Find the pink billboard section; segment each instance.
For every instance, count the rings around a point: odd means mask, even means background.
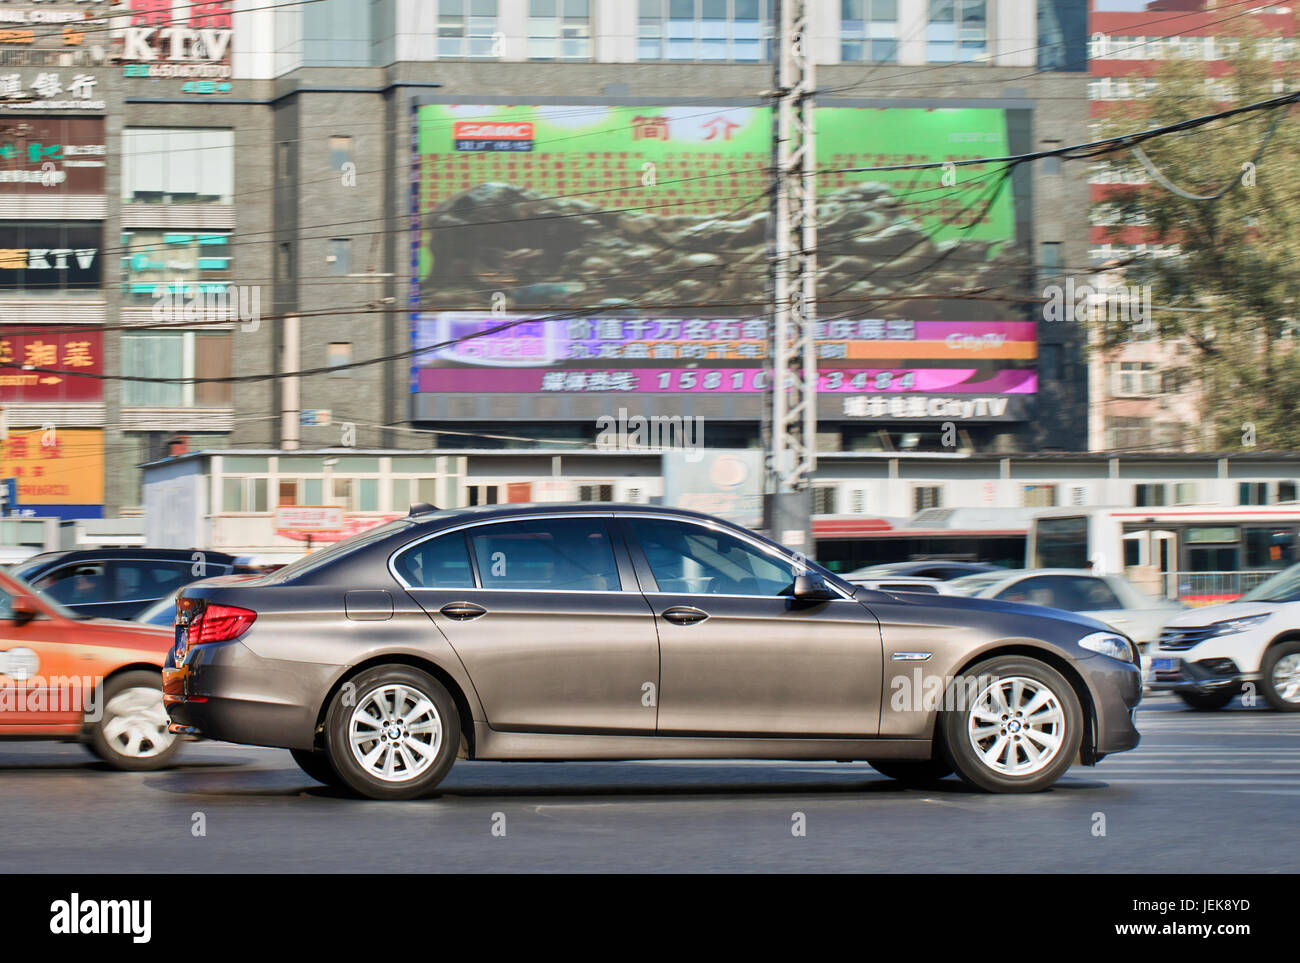
[[[592,370],[570,369],[545,371],[533,368],[483,369],[451,368],[421,369],[418,373],[418,391],[440,393],[587,393],[591,392],[664,393],[750,393],[765,390],[765,372],[754,368],[640,368],[628,370]],[[820,370],[818,392],[854,394],[863,392],[966,393],[1024,394],[1037,391],[1037,373],[1031,370],[1003,370],[983,377],[973,368],[887,369],[834,369]]]

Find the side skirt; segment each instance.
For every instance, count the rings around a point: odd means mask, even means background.
[[[751,759],[857,761],[873,759],[929,759],[932,752],[932,742],[927,739],[843,739],[675,737],[499,732],[480,722],[475,724],[475,759],[503,761],[571,761],[661,759]]]

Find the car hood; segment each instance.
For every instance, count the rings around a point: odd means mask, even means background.
[[[912,595],[904,600],[912,604],[931,605],[941,605],[946,609],[966,610],[1022,616],[1071,624],[1087,632],[1105,631],[1124,634],[1104,623],[1083,615],[1045,606],[952,594],[928,594],[923,596]],[[886,594],[893,598],[893,593],[876,593],[860,587],[854,596],[870,607],[870,595]]]
[[[1271,613],[1284,603],[1270,602],[1251,602],[1243,603],[1233,602],[1191,609],[1181,613],[1169,620],[1165,625],[1178,627],[1193,626],[1203,626],[1216,622]]]

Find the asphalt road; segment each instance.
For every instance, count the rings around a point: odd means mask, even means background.
[[[74,744],[0,742],[0,821],[7,844],[0,851],[0,872],[547,872],[578,871],[1125,872],[1295,872],[1300,866],[1300,715],[1237,707],[1218,713],[1195,713],[1165,695],[1146,701],[1138,718],[1144,745],[1092,768],[1076,767],[1051,791],[1029,796],[991,796],[967,790],[955,777],[927,791],[904,790],[863,764],[668,762],[597,764],[458,763],[436,798],[400,804],[351,799],[315,783],[298,770],[287,752],[208,743],[187,746],[178,769],[154,774],[112,773]],[[807,835],[792,833],[801,812]]]

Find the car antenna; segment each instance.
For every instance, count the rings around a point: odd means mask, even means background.
[[[417,502],[410,506],[408,517],[433,512],[439,510],[435,505],[424,502]]]

